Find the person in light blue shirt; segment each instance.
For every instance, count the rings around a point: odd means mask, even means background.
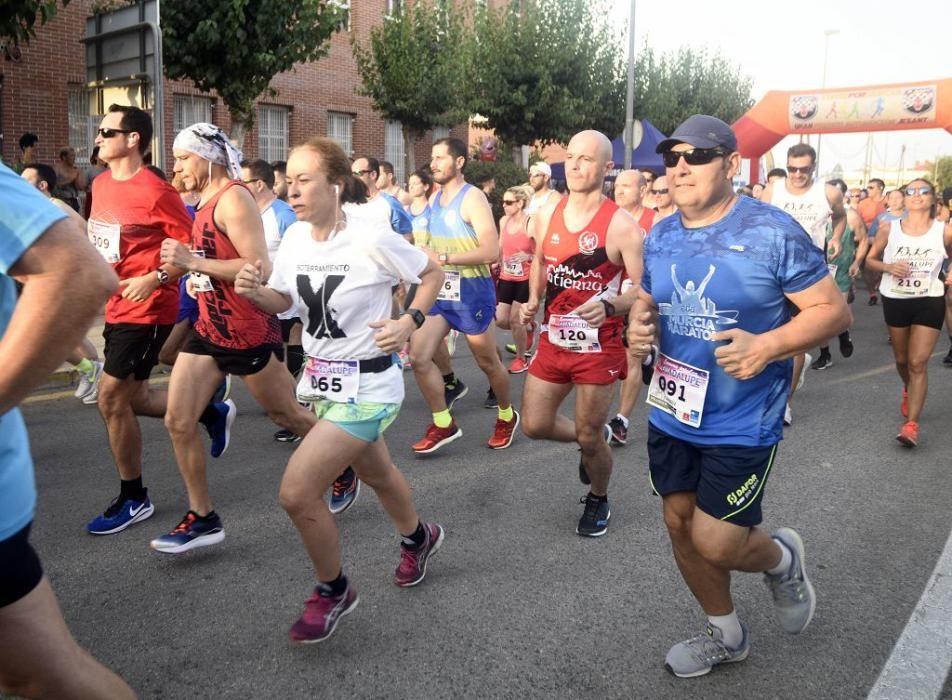
[[[731,571],[764,572],[783,630],[798,634],[811,622],[816,599],[803,565],[804,546],[796,531],[784,527],[770,534],[759,528],[764,490],[782,434],[782,419],[792,372],[791,357],[847,329],[851,315],[827,268],[826,260],[805,231],[790,215],[767,203],[733,194],[731,182],[741,166],[736,137],[728,124],[708,115],[693,115],[658,145],[678,212],[655,225],[645,243],[643,276],[628,335],[631,354],[640,359],[658,349],[647,397],[650,405],[648,448],[650,481],[663,500],[664,517],[679,569],[708,618],[706,631],[673,646],[665,659],[666,668],[679,678],[706,675],[714,665],[745,660],[750,650],[748,628],[739,621],[730,592]],[[790,303],[799,308],[799,314],[791,318]]]
[[[134,698],[134,693],[123,681],[81,649],[67,631],[57,601],[28,537],[36,505],[36,492],[27,431],[17,405],[61,363],[70,349],[77,346],[99,309],[118,286],[114,272],[85,239],[84,232],[61,211],[10,169],[0,164],[0,314],[0,334],[4,340],[0,354],[0,693],[39,697]],[[13,277],[25,285],[18,302]]]

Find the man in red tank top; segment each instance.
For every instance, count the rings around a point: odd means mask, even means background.
[[[234,291],[234,278],[246,263],[260,266],[265,277],[271,273],[261,217],[253,196],[239,181],[241,155],[217,126],[200,123],[188,127],[177,136],[173,147],[175,169],[187,191],[201,192],[192,231],[192,249],[171,238],[162,245],[162,261],[192,273],[190,281],[198,299],[199,316],[174,365],[170,381],[166,423],[188,494],[189,510],[175,530],[150,542],[154,550],[175,554],[220,542],[225,538],[221,518],[215,513],[208,489],[205,457],[198,431],[198,422],[225,422],[225,443],[217,446],[218,453],[224,451],[236,409],[230,400],[219,416],[204,415],[215,409],[204,408],[227,372],[242,377],[252,395],[277,424],[302,436],[316,423],[316,416],[297,403],[293,379],[284,366],[280,325],[276,317],[263,311]]]
[[[524,321],[532,320],[544,298],[544,323],[537,351],[532,360],[523,393],[523,430],[529,438],[579,443],[582,453],[578,472],[583,484],[591,484],[589,495],[581,500],[586,506],[576,530],[578,535],[596,537],[606,533],[610,516],[607,492],[612,466],[606,423],[616,380],[625,379],[628,357],[622,341],[623,317],[630,307],[642,274],[642,235],[635,219],[602,194],[603,181],[611,167],[611,142],[598,131],[582,131],[570,140],[565,165],[569,195],[530,219],[530,232],[537,244],[530,274],[530,298],[523,308]],[[575,422],[558,413],[558,408],[574,387],[576,391]],[[624,272],[636,283],[633,290],[621,296],[619,287]]]

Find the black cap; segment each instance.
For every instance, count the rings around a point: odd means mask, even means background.
[[[730,126],[718,118],[707,115],[696,114],[691,116],[678,126],[673,134],[669,138],[662,141],[656,146],[656,152],[661,153],[680,143],[686,143],[697,148],[709,148],[722,147],[731,152],[735,151],[737,147],[736,137]]]

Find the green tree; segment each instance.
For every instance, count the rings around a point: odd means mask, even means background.
[[[465,46],[469,56],[464,84],[466,102],[471,112],[485,117],[489,126],[512,148],[513,160],[520,161],[520,145],[566,141],[581,129],[598,129],[613,137],[622,130],[624,118],[624,51],[621,33],[610,26],[610,6],[606,0],[523,0],[512,2],[499,10],[477,9],[473,22],[474,36]]]
[[[231,137],[240,144],[246,132],[254,124],[256,99],[264,93],[273,96],[278,92],[270,87],[271,80],[280,73],[292,69],[295,64],[314,61],[328,53],[330,37],[342,27],[347,15],[338,3],[318,0],[189,0],[189,2],[167,2],[162,5],[163,46],[166,76],[172,79],[190,79],[203,91],[217,91],[230,113],[233,125]]]
[[[454,3],[439,2],[434,6],[421,2],[407,4],[400,11],[372,29],[368,42],[362,46],[355,37],[352,41],[353,54],[362,83],[359,93],[371,98],[375,109],[388,119],[399,121],[402,125],[407,174],[416,170],[414,144],[432,127],[465,121],[468,116],[458,97],[458,88],[462,53],[458,49],[465,40],[466,32],[462,18]]]
[[[635,112],[638,117],[646,118],[665,134],[671,134],[677,126],[689,116],[697,113],[713,115],[730,124],[745,113],[755,103],[751,97],[752,80],[719,54],[709,55],[705,50],[686,47],[659,56],[646,44],[636,57],[635,76]]]
[[[944,156],[937,159],[934,166],[934,170],[935,184],[937,191],[940,196],[945,188],[952,187],[952,156]]]
[[[15,47],[20,41],[27,42],[35,36],[35,28],[37,17],[43,25],[55,16],[59,5],[66,6],[70,0],[9,0],[4,0],[0,6],[0,38],[12,38]]]

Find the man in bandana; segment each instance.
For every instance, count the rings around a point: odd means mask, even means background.
[[[169,533],[150,542],[156,551],[176,554],[224,540],[222,521],[214,510],[208,490],[205,459],[198,431],[198,422],[225,422],[225,450],[236,411],[231,400],[222,414],[206,406],[226,373],[242,377],[254,398],[280,426],[304,436],[315,423],[316,417],[296,402],[294,382],[284,366],[280,326],[276,317],[263,311],[234,291],[235,274],[247,263],[259,267],[264,278],[270,275],[270,264],[261,220],[254,198],[241,182],[241,154],[217,126],[199,122],[180,132],[173,143],[174,169],[186,190],[201,194],[192,230],[191,250],[176,239],[168,239],[162,244],[161,261],[191,274],[192,289],[197,293],[200,316],[174,364],[169,387],[168,407],[165,420],[188,494],[190,508],[178,526]]]

